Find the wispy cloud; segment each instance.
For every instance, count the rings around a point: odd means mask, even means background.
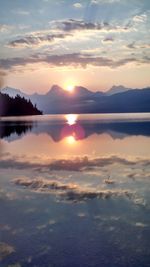
[[[139,50],[144,49],[150,49],[150,43],[141,43],[141,44],[134,42],[130,43],[125,47],[129,49],[135,49],[133,50],[137,49],[141,49]]]
[[[11,31],[11,30],[15,28],[11,25],[4,24],[0,24],[0,32],[3,33]]]
[[[140,23],[138,22],[142,23],[146,21],[147,20],[147,16],[144,12],[144,14],[136,15],[133,17],[133,21],[136,22],[137,22]]]
[[[108,4],[120,2],[122,0],[91,0],[91,4]]]
[[[61,33],[53,33],[49,34],[41,35],[38,34],[30,35],[15,39],[16,40],[10,41],[7,45],[8,47],[15,48],[33,47],[35,47],[34,46],[38,48],[39,46],[48,45],[48,44],[53,42],[58,39],[63,39],[69,36],[71,36],[71,34]]]
[[[26,16],[30,15],[30,12],[26,10],[18,9],[14,10],[12,10],[12,13],[22,16]]]
[[[81,3],[77,2],[78,3],[74,3],[73,6],[74,8],[79,9],[83,7]]]

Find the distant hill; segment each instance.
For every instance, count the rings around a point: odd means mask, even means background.
[[[127,88],[121,85],[119,86],[112,86],[106,93],[106,95],[109,95],[107,96],[112,95],[118,93],[120,93],[125,92],[129,90],[133,90],[131,88]]]
[[[4,89],[1,89],[1,93],[9,95],[9,96],[14,98],[15,97],[18,95],[22,97],[25,97],[26,99],[27,95],[28,94],[23,93],[20,89],[17,89],[9,87],[5,87]]]
[[[36,106],[34,106],[31,102],[31,100],[27,100],[24,98],[18,95],[13,98],[6,94],[1,94],[0,92],[0,116],[13,116],[30,115],[40,115],[43,113],[39,110],[38,110]]]
[[[89,90],[81,86],[76,86],[74,92],[70,93],[64,90],[58,85],[53,85],[51,89],[45,94],[37,94],[37,93],[30,95],[26,94],[20,90],[12,88],[3,88],[2,93],[8,92],[12,97],[12,93],[15,97],[15,92],[20,95],[27,99],[30,99],[33,104],[35,105],[46,114],[77,113],[112,113],[135,112],[150,112],[150,88],[138,89],[132,89],[126,88],[122,86],[113,86],[111,89],[104,93],[99,91],[95,92]]]

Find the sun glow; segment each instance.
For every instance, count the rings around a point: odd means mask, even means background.
[[[63,87],[67,92],[72,93],[74,92],[75,88],[75,86],[73,82],[69,81],[67,81],[64,85]]]
[[[66,90],[71,93],[73,93],[74,89],[74,85],[69,84],[69,85],[66,86]]]
[[[66,136],[66,140],[69,145],[73,145],[76,141],[75,137],[72,135],[67,137]]]
[[[72,125],[76,123],[78,115],[77,117],[77,114],[67,114],[65,117],[67,121],[67,124]]]

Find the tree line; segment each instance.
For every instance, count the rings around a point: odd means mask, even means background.
[[[18,95],[14,98],[10,97],[9,95],[0,93],[0,116],[15,116],[32,115],[42,115],[42,112],[35,106],[37,105],[33,105],[31,101],[26,99],[25,98]]]

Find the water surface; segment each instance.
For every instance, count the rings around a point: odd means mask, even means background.
[[[150,162],[150,114],[136,114],[74,115],[50,115],[13,118],[1,118],[0,123],[0,215],[0,266],[45,267],[95,266],[120,267],[124,266],[141,267],[149,266],[150,262]]]

